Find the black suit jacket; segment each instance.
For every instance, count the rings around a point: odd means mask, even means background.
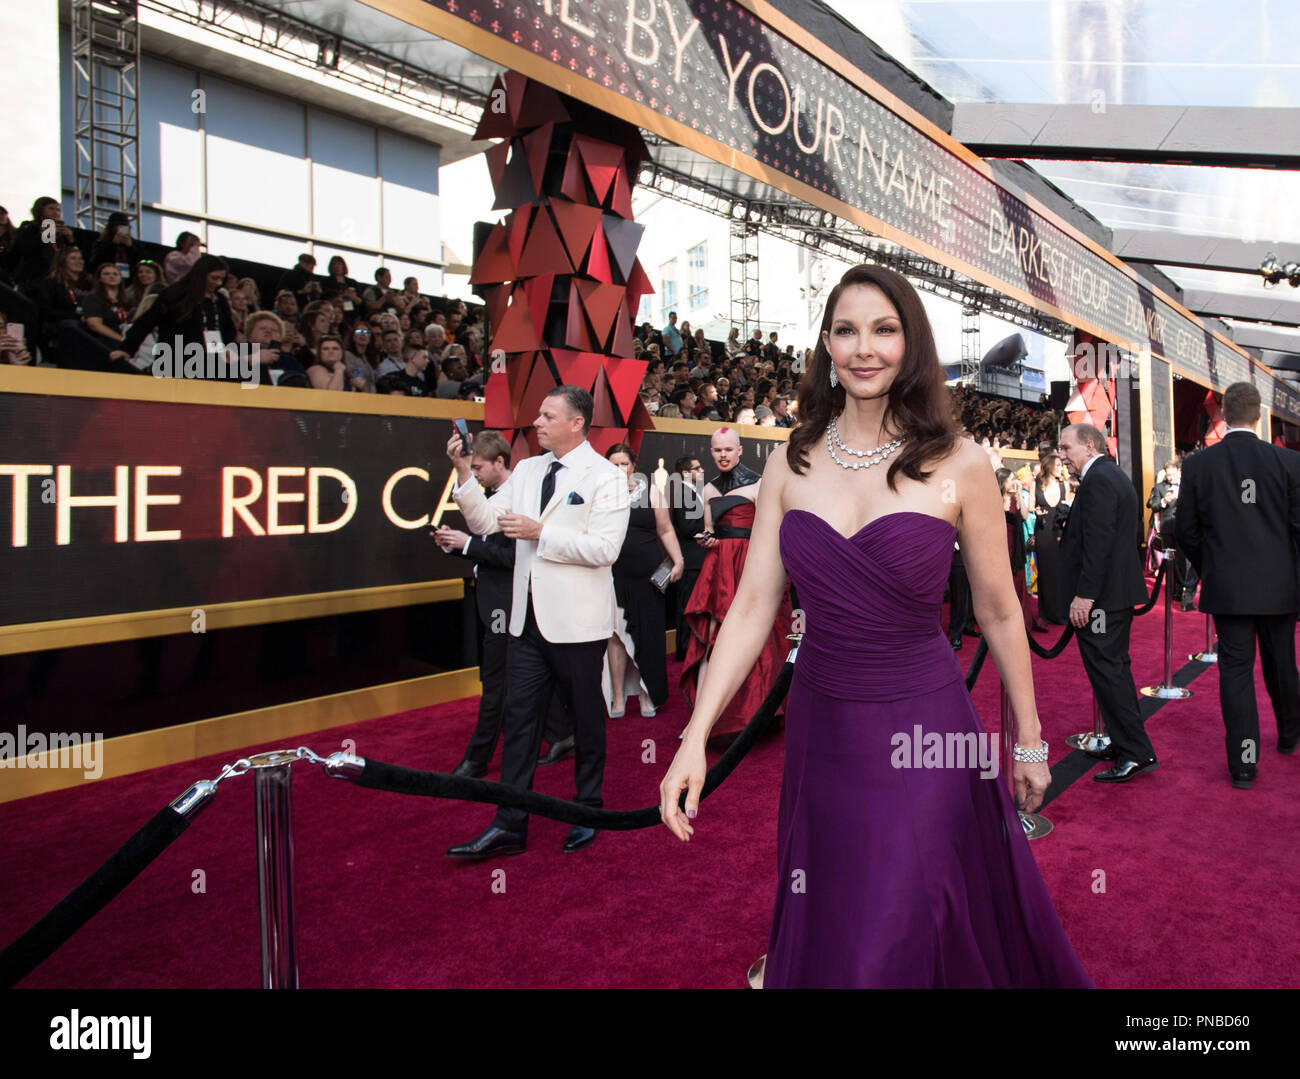
[[[1068,596],[1093,599],[1094,608],[1111,611],[1137,606],[1148,599],[1136,538],[1139,524],[1139,504],[1137,494],[1129,479],[1112,459],[1102,456],[1091,464],[1077,491],[1065,528],[1061,548],[1064,571],[1063,577]]]
[[[466,552],[448,552],[468,559],[478,566],[475,591],[478,614],[486,626],[491,626],[494,609],[503,611],[508,626],[512,605],[515,541],[497,531],[486,536],[471,536]],[[490,499],[495,493],[495,489],[485,496]]]
[[[1175,522],[1178,544],[1202,577],[1201,610],[1224,615],[1270,615],[1297,612],[1297,546],[1300,542],[1300,453],[1266,443],[1250,432],[1230,432],[1219,442],[1191,456],[1184,464]]]

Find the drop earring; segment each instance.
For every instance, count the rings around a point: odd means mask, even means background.
[[[829,378],[831,387],[833,388],[839,385],[839,379],[835,368],[833,362],[829,365]]]

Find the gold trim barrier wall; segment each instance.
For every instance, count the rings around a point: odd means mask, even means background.
[[[102,780],[271,742],[301,738],[313,732],[477,695],[480,691],[478,668],[474,667],[375,686],[105,739],[102,748]],[[99,781],[86,778],[80,770],[33,764],[33,757],[43,762],[45,754],[34,754],[0,767],[0,803]],[[215,778],[211,775],[197,775],[177,786],[176,796],[192,781]],[[324,756],[339,747],[312,746]],[[365,756],[364,745],[358,745],[359,754]]]
[[[102,746],[103,780],[279,740],[299,739],[318,731],[479,695],[481,690],[479,668],[474,667],[364,688],[106,739]],[[44,768],[45,754],[34,754],[0,768],[0,803],[96,782],[74,769]],[[666,632],[666,651],[675,651],[676,631]],[[316,745],[310,747],[323,756],[337,747]],[[365,756],[364,744],[357,745],[358,755]],[[33,768],[33,758],[39,758],[42,764]],[[215,777],[195,775],[192,780]]]

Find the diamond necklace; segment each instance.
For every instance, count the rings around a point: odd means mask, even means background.
[[[838,431],[835,418],[831,418],[827,430],[827,445],[831,458],[843,468],[855,470],[883,463],[902,445],[905,440],[901,437],[868,451],[854,450],[844,445]],[[844,461],[836,451],[836,445],[848,454],[865,459],[857,462]]]

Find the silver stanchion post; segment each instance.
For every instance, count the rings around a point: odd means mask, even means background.
[[[1110,747],[1110,740],[1109,735],[1105,733],[1099,703],[1094,694],[1093,701],[1093,731],[1070,735],[1066,737],[1067,744],[1088,754],[1103,759]]]
[[[1016,794],[1014,780],[1014,772],[1013,747],[1018,738],[1014,713],[1005,684],[1001,684],[1000,691],[1001,745],[1000,750],[1001,765],[1009,783],[1014,805]],[[1032,840],[1049,834],[1054,827],[1048,819],[1037,813],[1027,813],[1017,807],[1019,818],[1026,837]]]
[[[1218,658],[1213,633],[1212,620],[1210,614],[1205,614],[1205,627],[1206,637],[1204,651],[1188,655],[1190,659],[1209,664],[1216,664]]]
[[[275,751],[249,757],[254,776],[262,980],[263,988],[299,988],[294,941],[293,880],[293,852],[291,786],[292,765],[299,755],[288,751]]]
[[[1143,687],[1140,691],[1143,696],[1165,700],[1180,700],[1192,697],[1194,693],[1189,689],[1173,685],[1172,642],[1173,610],[1172,565],[1170,561],[1174,556],[1175,551],[1171,548],[1162,553],[1166,567],[1164,597],[1165,601],[1164,644],[1164,678],[1160,685]]]

